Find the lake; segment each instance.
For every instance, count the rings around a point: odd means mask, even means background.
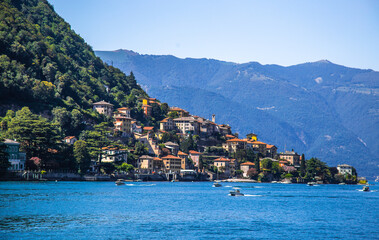
[[[213,188],[210,182],[138,182],[117,186],[112,182],[0,182],[0,239],[7,239],[379,239],[379,186],[370,186],[371,192],[357,191],[363,186],[345,185],[328,185],[310,186],[299,184],[222,183],[223,187]],[[230,190],[237,185],[246,196],[240,197],[227,196]]]

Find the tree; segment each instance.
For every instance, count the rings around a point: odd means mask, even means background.
[[[57,107],[52,110],[52,111],[54,122],[58,124],[56,125],[59,126],[61,132],[67,135],[67,132],[70,132],[71,128],[71,114],[66,108],[58,107]]]
[[[123,163],[120,165],[116,167],[119,171],[128,172],[130,172],[134,170],[134,169],[133,165],[129,164],[128,164],[124,162],[125,163]]]
[[[111,131],[109,129],[110,125],[106,122],[102,122],[94,127],[94,130],[90,131],[85,131],[80,137],[80,139],[85,141],[87,143],[87,147],[89,152],[91,156],[91,158],[99,160],[98,161],[101,165],[101,161],[103,152],[103,148],[108,146],[112,143],[111,142],[108,138],[110,134]]]
[[[6,150],[7,148],[6,144],[3,143],[4,140],[2,139],[0,139],[0,176],[4,176],[8,169],[11,165],[8,159],[9,155]]]
[[[250,168],[247,173],[247,176],[251,179],[257,179],[259,172],[254,168]]]
[[[312,158],[306,161],[306,175],[305,177],[309,180],[313,180],[317,175],[317,177],[321,177],[324,180],[330,179],[331,178],[331,174],[327,165],[323,162],[316,158]]]
[[[27,158],[36,157],[41,158],[41,167],[44,167],[46,163],[50,158],[51,156],[48,149],[53,149],[57,148],[62,138],[59,134],[56,126],[44,118],[34,114],[30,111],[28,107],[23,107],[22,109],[16,112],[16,115],[11,121],[8,128],[7,134],[10,138],[15,139],[20,143],[21,149],[26,152]]]
[[[179,117],[179,115],[177,111],[173,111],[169,113],[168,116],[170,118],[174,119]]]
[[[191,150],[197,150],[197,144],[196,144],[192,135],[189,135],[188,137],[183,140],[180,144],[180,148],[182,152],[188,153],[190,149]]]
[[[305,160],[306,162],[305,157],[305,156],[306,155],[302,154],[300,166],[300,173],[303,178],[305,175],[306,169]]]
[[[262,160],[262,168],[265,170],[270,170],[272,169],[272,165],[273,163],[271,159],[266,158]]]
[[[141,142],[137,142],[135,145],[135,154],[139,156],[145,155],[148,154],[148,149],[146,145]]]
[[[82,140],[79,140],[74,143],[74,148],[73,153],[74,151],[74,156],[78,165],[79,171],[79,173],[84,173],[89,169],[91,161],[91,159],[90,155],[88,151],[86,142]]]

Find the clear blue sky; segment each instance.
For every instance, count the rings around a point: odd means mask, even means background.
[[[48,0],[59,14],[96,50],[105,50],[128,49],[144,54],[169,54],[179,57],[210,58],[241,63],[252,61],[257,61],[263,64],[277,64],[286,66],[325,59],[343,65],[379,71],[379,1],[353,0],[290,0],[265,0],[259,1],[245,0],[57,0]]]

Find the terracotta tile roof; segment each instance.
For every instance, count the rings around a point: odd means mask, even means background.
[[[180,152],[179,150],[178,155],[182,155],[187,156],[189,155],[181,151]]]
[[[170,111],[182,111],[187,112],[187,111],[178,107],[172,107],[171,106]]]
[[[247,142],[247,140],[246,139],[242,139],[234,138],[235,139],[230,139],[226,141],[228,142]]]
[[[122,108],[117,108],[117,110],[130,110],[130,108],[126,107],[120,107]]]
[[[227,134],[226,137],[227,138],[231,138],[232,139],[237,138],[235,136]]]
[[[162,159],[158,157],[154,157],[153,160],[156,161],[162,161]]]
[[[162,159],[174,159],[181,160],[181,158],[171,155],[167,155],[169,156],[162,157]]]
[[[150,131],[154,129],[154,127],[150,126],[146,126],[148,127],[144,127],[143,130],[148,131]]]
[[[275,145],[271,145],[267,144],[267,148],[269,149],[275,147]]]
[[[188,152],[192,155],[201,155],[202,153],[192,150],[191,150]]]
[[[161,121],[159,122],[163,123],[168,122],[167,118],[166,118]]]
[[[246,163],[242,163],[241,166],[254,166],[255,164],[251,162],[244,162]]]
[[[258,145],[268,145],[266,143],[258,141],[254,141],[251,143]]]
[[[68,139],[72,139],[76,137],[74,136],[67,136],[63,139],[65,140]]]
[[[216,159],[215,158],[214,162],[230,162],[230,159],[225,158],[221,157]]]
[[[142,107],[146,107],[151,108],[153,107],[149,105],[144,105],[146,104],[142,105]]]

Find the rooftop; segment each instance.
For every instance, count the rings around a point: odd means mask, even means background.
[[[251,162],[244,162],[246,163],[242,163],[241,166],[254,166],[255,164]]]
[[[161,158],[164,159],[174,159],[181,160],[181,158],[171,155],[167,155],[167,156]]]
[[[189,153],[193,155],[201,155],[202,153],[192,150],[190,150]]]
[[[216,159],[215,158],[214,162],[230,162],[230,159],[225,158],[221,157]]]
[[[95,105],[106,105],[113,106],[113,104],[106,102],[104,100],[100,101],[92,104]]]

